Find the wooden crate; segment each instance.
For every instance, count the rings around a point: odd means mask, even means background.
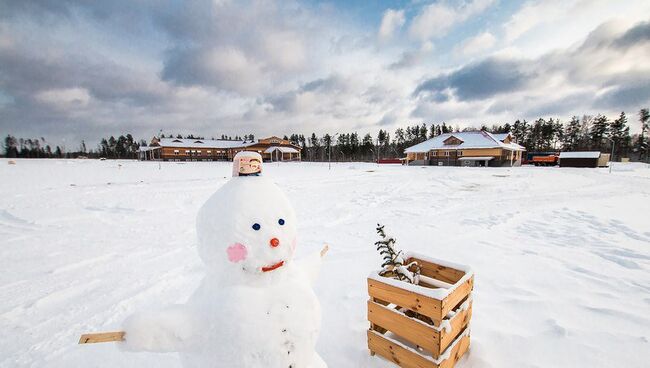
[[[473,288],[473,272],[465,267],[431,259],[415,254],[408,255],[407,263],[416,260],[421,267],[421,278],[419,286],[381,276],[376,271],[368,277],[368,290],[370,297],[368,304],[368,316],[371,326],[368,336],[368,343],[371,354],[377,353],[404,367],[454,367],[447,362],[462,356],[469,345],[469,333],[468,326],[471,318],[472,308],[471,292]]]
[[[368,334],[368,345],[372,352],[378,354],[387,359],[404,368],[453,368],[460,359],[466,353],[469,348],[470,342],[469,330],[465,330],[443,355],[437,360],[422,354],[416,350],[400,342],[382,335],[375,331],[369,329]]]

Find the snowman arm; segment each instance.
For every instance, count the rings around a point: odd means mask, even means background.
[[[189,346],[189,342],[197,328],[197,324],[194,319],[195,314],[191,313],[190,309],[182,305],[175,305],[160,310],[139,312],[132,315],[126,319],[123,326],[123,330],[125,331],[124,340],[120,345],[121,349],[127,351],[172,352],[176,352],[184,350]]]
[[[322,263],[322,260],[330,246],[326,245],[320,252],[316,252],[311,254],[304,258],[297,260],[298,266],[302,268],[311,284],[315,282],[319,275]]]

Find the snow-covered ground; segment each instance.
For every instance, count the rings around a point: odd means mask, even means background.
[[[333,164],[330,172],[324,163],[265,164],[265,173],[285,189],[300,219],[298,256],[317,251],[325,241],[332,246],[315,289],[323,308],[323,325],[317,349],[331,367],[391,367],[390,363],[368,355],[366,344],[366,276],[381,263],[374,248],[376,223],[383,223],[402,248],[472,266],[476,273],[471,351],[458,367],[648,367],[650,352],[650,168],[637,164],[618,164],[610,175],[606,169],[409,167],[367,164]],[[50,367],[179,367],[176,354],[124,353],[113,344],[76,345],[81,332],[116,330],[130,313],[165,304],[185,302],[204,273],[196,251],[195,214],[203,202],[230,176],[230,163],[161,163],[122,161],[67,160],[18,160],[15,166],[0,159],[0,366]]]

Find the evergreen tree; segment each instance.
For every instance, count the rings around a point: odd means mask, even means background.
[[[349,139],[350,146],[350,150],[351,158],[352,160],[356,159],[356,157],[359,151],[360,144],[358,136],[359,135],[355,132],[350,134],[350,141]]]
[[[373,154],[373,140],[372,136],[368,133],[363,138],[361,145],[361,153],[366,157],[370,157],[370,159],[372,159],[374,155]]]
[[[16,138],[10,135],[7,135],[5,139],[4,146],[4,153],[5,157],[10,158],[14,158],[18,157],[18,151],[17,146],[18,142],[17,142]]]
[[[436,132],[435,125],[433,124],[431,124],[429,134],[429,138],[434,138],[436,136]]]
[[[589,134],[592,149],[602,150],[603,146],[603,140],[606,135],[608,131],[608,120],[606,116],[599,114],[594,118]]]
[[[612,121],[609,125],[608,134],[609,132],[609,138],[613,141],[614,147],[614,157],[610,158],[613,160],[617,157],[620,157],[619,152],[627,152],[626,142],[627,144],[627,137],[629,137],[629,127],[627,127],[627,119],[625,113],[621,111],[619,118]]]
[[[579,118],[575,115],[567,125],[565,129],[563,143],[563,149],[567,151],[574,151],[578,149],[580,143],[581,135],[581,124]]]
[[[641,160],[648,157],[648,143],[646,142],[645,133],[648,130],[650,121],[650,111],[648,108],[644,108],[639,111],[639,120],[641,124],[641,131],[638,140],[636,144],[636,148],[639,153],[639,159]]]
[[[420,136],[419,141],[422,142],[426,141],[427,139],[427,127],[425,123],[424,122],[420,128]]]

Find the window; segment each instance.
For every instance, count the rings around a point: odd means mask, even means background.
[[[174,150],[173,153],[174,151],[174,155],[179,155],[179,150]]]
[[[445,156],[449,156],[450,155],[450,151],[445,151],[444,154],[445,152]]]
[[[207,154],[211,154],[212,152],[213,151],[209,150],[208,149]]]
[[[185,150],[185,153],[190,153],[190,150]]]
[[[463,151],[457,151],[457,155],[459,156],[463,156]]]

